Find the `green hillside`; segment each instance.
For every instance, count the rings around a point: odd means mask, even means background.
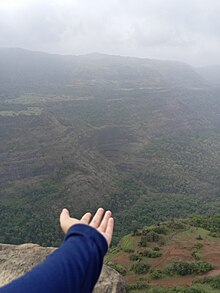
[[[110,251],[105,259],[106,263],[123,275],[126,281],[128,292],[175,293],[173,292],[184,293],[204,293],[219,292],[220,288],[220,216],[210,217],[194,216],[187,219],[162,222],[152,226],[147,226],[142,229],[137,229],[122,238],[117,246]]]
[[[114,244],[134,229],[163,220],[188,216],[194,213],[211,215],[220,213],[219,184],[220,156],[220,89],[210,85],[191,67],[183,63],[94,54],[85,56],[60,56],[14,49],[0,49],[0,144],[0,242],[11,243],[35,242],[44,245],[59,245],[63,238],[58,225],[59,212],[64,207],[69,208],[73,215],[79,216],[87,210],[94,212],[99,205],[112,210],[116,219],[116,227],[114,235]]]

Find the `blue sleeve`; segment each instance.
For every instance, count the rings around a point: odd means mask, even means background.
[[[87,225],[78,224],[71,227],[66,235],[64,243],[41,264],[37,266],[31,271],[27,273],[23,276],[5,286],[0,289],[0,293],[24,293],[28,292],[35,293],[51,293],[49,292],[58,293],[79,293],[83,293],[92,292],[100,274],[103,262],[103,258],[108,248],[105,238],[95,229]]]

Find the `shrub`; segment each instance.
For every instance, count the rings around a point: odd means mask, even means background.
[[[151,265],[140,262],[136,262],[131,266],[131,270],[135,272],[137,274],[143,274],[147,272],[148,272],[149,268],[150,270],[150,266]]]
[[[192,257],[196,260],[200,260],[200,257],[197,251],[193,251],[192,253]]]
[[[168,229],[166,227],[160,226],[158,226],[153,229],[153,230],[155,233],[162,234],[166,235],[168,233]]]
[[[148,231],[150,230],[144,230],[143,232],[144,236],[143,237],[146,242],[148,241],[151,242],[158,242],[161,238],[161,236],[159,234],[152,230]]]
[[[149,232],[146,236],[146,240],[150,242],[158,242],[161,238],[159,234],[153,231]]]
[[[156,225],[158,226],[151,227],[147,227],[142,231],[143,235],[146,235],[152,232],[154,232],[158,234],[162,234],[166,235],[168,233],[168,229],[165,227],[161,225]]]
[[[132,233],[132,237],[137,236],[141,236],[142,234],[143,233],[139,230],[134,230]]]
[[[140,242],[137,244],[141,247],[146,247],[147,245],[147,241],[146,236],[142,236]]]
[[[195,273],[204,273],[213,269],[213,265],[209,263],[205,262],[198,262],[197,264],[196,262]]]
[[[161,256],[162,255],[161,251],[147,250],[148,249],[144,250],[142,254],[144,254],[142,255],[150,258],[156,258]]]
[[[129,256],[130,261],[131,260],[134,261],[141,260],[142,257],[141,256],[139,253],[135,253]]]
[[[220,237],[220,233],[215,232],[211,232],[210,231],[209,236],[216,238],[219,238]]]
[[[203,244],[201,243],[196,243],[195,245],[195,249],[198,250],[200,250],[203,246]]]
[[[164,276],[163,272],[159,269],[156,269],[152,270],[150,274],[152,279],[160,279]]]
[[[169,275],[172,275],[177,274],[182,276],[187,275],[204,273],[213,269],[213,268],[212,264],[205,262],[188,262],[178,261],[180,262],[175,262],[170,266],[172,267],[167,268],[166,271]]]
[[[167,226],[172,229],[175,230],[182,230],[187,228],[187,225],[184,223],[182,223],[178,221],[172,221],[168,223],[167,222]]]
[[[200,256],[199,253],[200,249],[204,246],[203,245],[202,243],[196,243],[195,246],[195,251],[192,252],[192,257],[196,260],[200,260]]]
[[[156,246],[158,247],[154,247],[153,250],[156,251],[160,251],[160,247]]]

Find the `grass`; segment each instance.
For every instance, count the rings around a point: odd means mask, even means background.
[[[196,239],[199,235],[203,239],[216,242],[220,242],[220,238],[214,237],[213,237],[209,235],[210,231],[207,230],[202,228],[196,227],[191,227],[189,230],[177,233],[174,234],[171,239],[172,241],[175,240],[182,240],[187,239],[196,240]]]
[[[191,228],[185,231],[180,232],[176,233],[173,235],[172,240],[181,240],[188,239],[195,240],[198,235],[199,237],[199,234],[202,238],[206,238],[207,239],[209,231],[206,230],[201,228],[197,228],[191,227]]]
[[[121,243],[121,247],[123,251],[133,250],[134,248],[134,239],[130,234],[125,236],[121,239],[120,245]]]
[[[110,248],[109,251],[105,257],[105,263],[107,263],[111,261],[122,253],[121,249],[117,247],[113,247],[115,248]]]

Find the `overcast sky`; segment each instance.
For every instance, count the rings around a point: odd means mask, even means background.
[[[84,54],[93,52],[150,58],[180,60],[197,66],[201,65],[220,64],[220,0],[50,0],[0,0],[0,47],[20,47],[28,49],[64,54]]]

